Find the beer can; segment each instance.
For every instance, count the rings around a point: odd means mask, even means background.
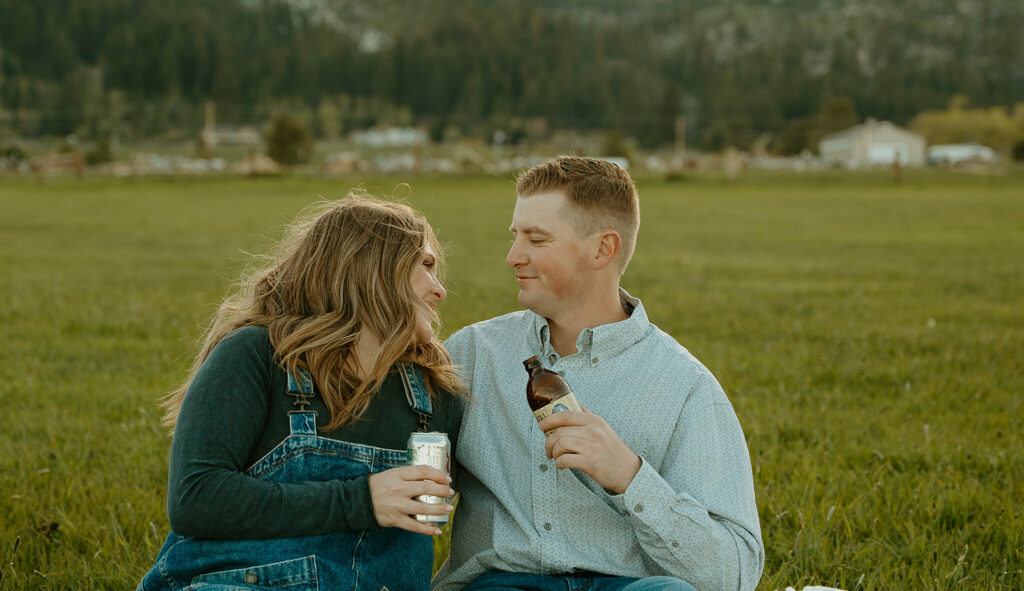
[[[408,460],[410,465],[427,465],[441,470],[450,475],[451,447],[449,439],[445,433],[437,432],[415,432],[410,435],[407,447]],[[414,515],[415,519],[421,522],[436,524],[446,524],[450,518],[448,514],[441,515]],[[450,498],[431,495],[419,495],[416,500],[432,504],[448,503]]]

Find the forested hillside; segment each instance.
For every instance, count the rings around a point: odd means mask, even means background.
[[[522,1],[454,0],[450,2],[305,0],[0,0],[0,134],[34,136],[72,133],[148,136],[175,130],[190,132],[202,124],[202,104],[214,101],[221,121],[232,123],[261,123],[277,107],[306,113],[315,121],[317,111],[336,110],[345,129],[381,123],[425,124],[437,135],[451,125],[471,133],[540,117],[552,128],[618,128],[649,146],[672,141],[675,117],[685,116],[689,143],[712,149],[731,144],[745,146],[767,132],[783,152],[801,149],[823,113],[839,124],[869,116],[905,123],[921,110],[943,108],[957,92],[979,107],[1024,101],[1024,4],[1018,0],[746,0]]]

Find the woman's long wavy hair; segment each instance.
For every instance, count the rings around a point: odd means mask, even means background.
[[[278,363],[289,373],[301,368],[309,371],[331,414],[328,431],[359,419],[396,361],[414,362],[421,366],[432,396],[439,387],[462,396],[466,392],[455,367],[436,335],[440,321],[435,311],[412,290],[411,277],[422,261],[425,245],[432,246],[440,274],[443,253],[427,220],[406,205],[376,200],[361,192],[351,192],[346,198],[316,206],[311,217],[295,222],[273,256],[261,258],[263,264],[245,274],[237,291],[226,299],[206,331],[202,347],[184,384],[166,397],[164,424],[173,429],[188,386],[213,349],[227,335],[241,326],[267,326]],[[377,337],[381,343],[378,355],[366,377],[355,375],[354,344],[364,329]],[[434,330],[428,343],[415,342],[414,329],[418,310],[430,314]]]

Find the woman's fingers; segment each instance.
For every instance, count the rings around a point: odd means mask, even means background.
[[[447,473],[442,470],[425,465],[412,465],[392,469],[385,472],[391,472],[393,471],[403,479],[411,481],[428,480],[443,484],[447,484],[451,482],[451,478]]]
[[[421,495],[430,495],[442,497],[450,497],[454,495],[454,491],[448,483],[452,480],[442,471],[424,466],[410,466],[393,469],[396,473],[393,475],[399,479],[394,484],[396,491],[410,498]],[[380,474],[386,474],[389,470]]]
[[[411,517],[407,516],[394,526],[415,533],[433,536],[441,535],[441,531],[436,524],[430,523],[425,523],[418,521]]]
[[[425,466],[405,466],[370,475],[369,485],[375,518],[380,526],[387,527],[398,527],[416,533],[437,536],[440,532],[436,525],[420,523],[410,515],[445,515],[453,509],[449,503],[427,503],[414,499],[422,495],[430,495],[446,498],[455,494],[448,484],[450,478],[443,471]]]
[[[408,480],[430,480],[446,484],[452,480],[445,471],[426,465],[411,465],[394,469],[405,475]]]

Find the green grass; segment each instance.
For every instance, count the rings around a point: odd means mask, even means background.
[[[676,337],[714,372],[729,394],[748,438],[767,555],[761,590],[818,584],[850,589],[1021,589],[1024,585],[1024,437],[1024,193],[1020,178],[990,178],[908,171],[899,187],[885,177],[832,174],[746,177],[732,184],[709,178],[671,183],[652,178],[640,181],[644,217],[638,250],[623,285],[644,300],[653,321]],[[246,252],[263,252],[291,217],[319,196],[340,198],[353,183],[405,198],[428,214],[450,252],[449,298],[441,309],[445,331],[516,308],[514,283],[504,263],[513,195],[510,179],[413,177],[408,179],[116,180],[0,181],[0,514],[0,586],[4,589],[125,589],[147,571],[168,529],[164,508],[169,440],[159,423],[158,398],[182,380],[201,329],[246,262]]]

